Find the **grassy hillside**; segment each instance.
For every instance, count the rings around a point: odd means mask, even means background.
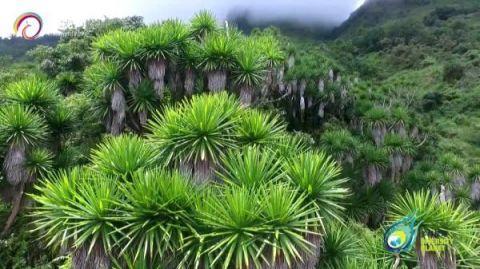
[[[367,82],[363,87],[386,93],[383,97],[387,100],[393,96],[402,96],[424,123],[424,128],[428,129],[436,142],[432,145],[432,151],[451,151],[473,162],[477,162],[480,156],[480,140],[477,134],[480,128],[480,2],[472,0],[450,1],[445,0],[417,1],[406,1],[370,1],[354,13],[349,20],[336,30],[336,39],[329,43],[329,48],[343,56],[338,59],[352,72],[357,73],[362,80]]]

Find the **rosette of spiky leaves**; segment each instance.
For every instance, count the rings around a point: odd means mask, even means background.
[[[162,25],[172,37],[175,48],[175,61],[178,61],[182,57],[185,52],[187,44],[190,40],[190,34],[188,26],[185,23],[178,19],[170,19],[163,22]]]
[[[262,83],[267,68],[265,59],[258,47],[261,46],[252,39],[245,38],[245,39],[240,41],[242,49],[236,53],[236,65],[233,71],[233,80],[236,85],[242,87],[248,87],[253,89]]]
[[[469,170],[469,174],[468,172],[470,182],[472,183],[475,182],[480,182],[480,166],[479,164],[475,164],[477,165],[473,165]]]
[[[453,153],[446,153],[441,155],[438,159],[437,165],[441,171],[442,171],[447,175],[463,174],[465,171],[465,161],[463,160],[458,156]]]
[[[400,154],[407,155],[411,156],[415,154],[415,148],[413,144],[410,139],[407,138],[397,134],[390,133],[385,136],[384,145],[384,147],[387,153],[390,154]]]
[[[204,227],[205,230],[201,237],[191,237],[186,246],[186,251],[185,260],[190,259],[190,263],[194,264],[189,268],[199,268],[200,264],[206,264],[208,268],[228,268],[231,266],[235,268],[242,268],[251,266],[259,268],[262,259],[261,253],[265,237],[259,235],[265,233],[261,216],[261,208],[258,203],[257,191],[245,187],[231,186],[224,189],[220,192],[211,192],[201,198],[202,202],[197,207],[197,217],[200,226]]]
[[[123,90],[122,81],[124,77],[119,65],[113,62],[97,62],[90,66],[85,70],[85,80],[87,88],[94,94],[98,91],[102,93],[103,97],[109,100],[114,90],[119,89]]]
[[[356,148],[357,142],[356,140],[349,131],[344,129],[338,130],[329,130],[323,133],[320,138],[320,143],[323,149],[324,149],[338,160],[343,161],[346,157],[352,158],[356,152]]]
[[[478,258],[471,260],[463,260],[462,257],[471,256],[478,247],[478,239],[476,236],[479,228],[480,218],[476,212],[469,210],[467,205],[461,203],[457,204],[449,202],[441,202],[438,195],[423,190],[418,192],[407,193],[398,197],[390,206],[389,217],[393,220],[397,220],[410,214],[416,214],[416,222],[420,224],[420,229],[423,234],[429,233],[434,234],[443,233],[454,238],[451,243],[450,247],[454,249],[458,259],[467,264],[471,264],[478,263]],[[472,237],[476,238],[472,245]],[[478,251],[475,255],[478,255]]]
[[[64,95],[68,95],[68,94],[73,92],[80,86],[81,82],[80,76],[75,72],[66,71],[68,72],[62,72],[57,75],[55,79],[60,90]]]
[[[153,113],[156,109],[158,105],[158,99],[155,93],[153,85],[151,81],[147,80],[143,80],[140,84],[135,90],[131,89],[130,106],[133,112],[144,112]]]
[[[394,199],[397,191],[395,184],[391,181],[384,180],[373,186],[365,186],[354,188],[355,191],[349,199],[347,209],[347,215],[357,221],[375,226],[380,222],[388,208],[388,203]]]
[[[34,231],[41,233],[41,238],[47,240],[47,246],[57,246],[72,243],[75,248],[86,248],[90,250],[99,242],[106,250],[111,249],[117,240],[113,220],[118,203],[119,193],[113,179],[84,168],[76,168],[70,171],[64,171],[49,174],[41,183],[34,186],[38,193],[30,195],[37,204],[32,214],[35,219],[34,223],[36,227]]]
[[[200,60],[199,67],[208,72],[220,70],[230,70],[234,68],[236,60],[235,58],[237,51],[237,45],[234,38],[229,36],[225,31],[221,31],[207,36],[204,42],[200,48]]]
[[[403,107],[397,107],[392,109],[391,113],[394,124],[400,127],[405,127],[409,125],[410,121],[410,117],[407,109]]]
[[[217,23],[215,17],[211,12],[206,10],[202,10],[194,15],[195,16],[191,19],[190,26],[192,36],[197,40],[202,40],[208,35],[215,32],[217,29]]]
[[[44,120],[34,112],[32,108],[25,107],[17,104],[18,105],[10,105],[0,108],[0,142],[6,145],[18,145],[33,146],[45,140],[48,132]]]
[[[52,134],[56,139],[62,136],[64,136],[72,132],[74,128],[75,124],[75,120],[74,119],[73,114],[69,108],[68,108],[64,102],[61,102],[54,106],[52,110],[47,113],[46,121]]]
[[[139,137],[134,135],[128,135],[127,134],[114,137],[108,137],[95,149],[91,152],[91,158],[94,168],[95,169],[105,174],[123,178],[128,180],[134,172],[140,169],[156,166],[156,162],[155,153],[152,147]]]
[[[59,99],[60,101],[58,90],[52,82],[42,78],[34,76],[7,85],[3,93],[3,96],[7,102],[18,104],[31,108],[36,111],[42,113],[48,111]]]
[[[363,163],[367,165],[375,165],[380,168],[386,168],[388,164],[388,157],[387,153],[384,148],[378,148],[373,145],[369,143],[363,143],[360,147],[360,157]]]
[[[159,156],[163,156],[169,164],[173,161],[207,161],[217,163],[221,155],[229,149],[236,148],[235,137],[235,123],[240,107],[235,98],[224,93],[212,95],[200,95],[194,96],[189,100],[183,101],[181,105],[177,107],[169,107],[161,114],[154,115],[150,125],[151,134],[150,139],[157,147]]]
[[[280,44],[277,38],[272,35],[267,35],[256,38],[256,42],[259,49],[266,63],[267,67],[271,68],[276,67],[283,63],[285,59],[285,55],[281,48]]]
[[[361,240],[357,232],[351,226],[336,222],[331,222],[325,225],[325,234],[322,238],[322,250],[318,267],[321,268],[333,269],[340,268],[345,268],[349,259],[359,260],[363,259],[363,251],[360,241]]]
[[[273,141],[273,143],[269,144],[268,147],[273,150],[276,154],[277,158],[287,158],[293,154],[296,154],[308,151],[314,143],[313,139],[306,134],[298,133],[289,133],[285,132],[285,133],[279,135],[278,138]]]
[[[29,152],[28,152],[26,160],[25,165],[27,172],[31,178],[44,177],[50,172],[52,171],[53,163],[53,154],[46,149],[42,148],[36,148]]]
[[[286,264],[289,268],[293,267],[293,262],[302,263],[304,258],[313,255],[315,246],[306,239],[310,236],[322,236],[317,232],[322,225],[321,218],[317,217],[315,206],[309,200],[306,194],[299,193],[297,189],[293,188],[286,183],[275,184],[269,183],[260,188],[259,194],[257,199],[261,209],[260,214],[267,231],[264,249],[262,255],[272,268]],[[262,235],[257,239],[261,239]]]
[[[240,116],[236,125],[237,138],[241,145],[265,145],[272,144],[285,132],[286,128],[284,123],[277,114],[261,111],[254,109],[247,109],[249,110],[244,110]]]
[[[147,60],[167,60],[171,58],[175,53],[175,46],[174,39],[173,35],[169,32],[169,28],[162,25],[156,24],[148,27],[142,28],[139,32],[140,40],[139,38],[140,47],[139,52],[142,57]]]
[[[322,152],[314,152],[311,151],[293,155],[287,159],[284,168],[287,179],[292,185],[297,187],[301,192],[306,194],[309,200],[314,202],[316,207],[318,216],[327,219],[336,219],[341,221],[342,212],[344,208],[343,204],[349,193],[348,189],[344,187],[348,180],[344,178],[340,178],[341,168],[331,157]]]
[[[116,54],[117,54],[116,50],[117,42],[122,39],[123,30],[116,30],[107,33],[107,34],[101,36],[92,42],[92,46],[95,58],[101,61],[110,61],[115,60]]]
[[[376,106],[366,111],[363,117],[363,121],[371,128],[376,127],[383,127],[387,125],[390,121],[390,114],[385,108],[378,106]]]
[[[218,172],[218,176],[226,183],[249,187],[257,187],[268,182],[277,182],[282,176],[282,164],[279,160],[271,158],[272,152],[268,149],[261,150],[259,147],[251,146],[240,150],[233,150],[223,157],[222,158],[221,167]]]
[[[110,33],[106,35],[107,43],[108,52],[106,58],[117,62],[123,71],[141,70],[143,66],[143,62],[141,56],[141,48],[140,43],[142,36],[139,31],[131,31],[117,30],[117,31]],[[103,53],[100,47],[99,50]]]
[[[118,242],[123,252],[133,250],[135,260],[141,258],[166,260],[177,253],[183,246],[185,238],[190,235],[194,213],[196,190],[179,172],[170,172],[158,169],[152,170],[141,170],[134,173],[130,182],[120,187],[125,198],[125,202],[120,205],[118,221],[122,223],[120,229],[124,238]]]

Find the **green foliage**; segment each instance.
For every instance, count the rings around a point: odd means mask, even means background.
[[[144,168],[152,167],[156,164],[155,153],[150,145],[140,138],[134,135],[121,135],[116,137],[108,137],[95,149],[92,152],[91,160],[95,165],[95,169],[107,175],[128,179],[134,172]]]
[[[237,133],[236,138],[242,145],[261,145],[274,144],[279,137],[285,130],[285,126],[278,115],[275,115],[271,113],[252,109],[244,111],[239,115],[236,128]]]
[[[224,31],[223,31],[206,36],[207,37],[204,42],[201,46],[200,55],[200,62],[199,67],[201,67],[204,71],[208,72],[218,70],[231,70],[235,65],[235,57],[237,53],[237,40]]]
[[[32,108],[26,108],[20,105],[11,105],[0,108],[0,140],[3,144],[28,145],[36,145],[46,139],[46,136],[48,132],[44,120],[34,112]]]
[[[207,36],[208,35],[215,32],[217,29],[217,23],[215,18],[213,14],[209,11],[204,10],[195,14],[191,21],[191,32],[194,37],[199,40],[201,40]]]
[[[177,107],[167,107],[163,114],[157,113],[150,123],[150,127],[151,132],[150,139],[155,145],[158,150],[157,154],[166,160],[166,164],[175,161],[193,161],[206,160],[217,162],[219,157],[227,150],[236,147],[235,140],[235,122],[239,112],[239,103],[231,96],[224,93],[210,96],[206,95],[193,96],[191,100],[185,100]]]
[[[33,109],[40,112],[48,111],[59,99],[58,91],[55,85],[49,81],[38,77],[32,77],[27,79],[18,81],[7,86],[3,94],[3,96],[7,102],[19,104]]]

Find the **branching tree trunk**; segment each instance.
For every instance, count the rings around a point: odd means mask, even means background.
[[[139,86],[142,80],[142,75],[139,69],[132,69],[128,71],[129,87],[135,89]]]
[[[240,101],[243,106],[248,107],[252,104],[253,94],[253,90],[251,86],[246,85],[242,85],[240,88]]]
[[[10,229],[13,225],[14,224],[18,214],[21,210],[24,192],[25,183],[22,182],[15,186],[14,186],[13,190],[15,191],[14,197],[12,203],[12,209],[2,232],[1,237],[3,237],[8,234],[8,233]]]
[[[24,144],[20,143],[21,144],[14,144],[10,145],[4,160],[3,166],[5,174],[7,180],[11,185],[15,186],[24,181],[27,177],[25,170],[26,152],[26,148]]]

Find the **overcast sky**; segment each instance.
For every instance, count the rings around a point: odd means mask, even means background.
[[[152,22],[174,17],[181,19],[189,19],[197,10],[206,9],[212,10],[221,21],[229,12],[248,9],[252,15],[262,19],[278,18],[299,19],[308,22],[330,22],[334,24],[339,24],[348,18],[349,14],[361,5],[365,0],[229,0],[96,0],[7,0],[1,2],[0,13],[0,36],[5,37],[13,35],[13,23],[20,14],[27,12],[35,12],[42,17],[44,25],[42,33],[55,33],[66,21],[81,25],[86,19],[109,17],[122,17],[136,15],[143,16],[147,24]]]

